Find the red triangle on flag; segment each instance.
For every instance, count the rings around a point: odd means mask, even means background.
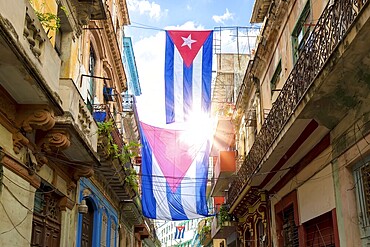
[[[196,56],[211,32],[210,30],[206,31],[168,31],[168,33],[179,52],[184,61],[184,62],[187,67],[190,67],[193,61]]]
[[[160,168],[166,179],[172,191],[175,192],[177,188],[180,184],[189,168],[193,162],[198,152],[200,147],[195,147],[196,145],[185,142],[182,141],[182,135],[185,135],[183,130],[173,130],[160,128],[141,123],[142,129],[147,139]]]

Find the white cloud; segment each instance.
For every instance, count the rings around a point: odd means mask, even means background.
[[[153,1],[152,2],[145,0],[130,0],[126,3],[128,3],[128,9],[131,11],[137,11],[142,15],[146,14],[147,15],[152,19],[160,19],[161,16],[166,15],[167,11],[163,11],[161,10],[161,6]]]
[[[231,19],[233,19],[234,14],[229,12],[229,11],[226,7],[226,12],[222,15],[221,16],[213,15],[212,18],[216,23],[224,23],[224,21]]]

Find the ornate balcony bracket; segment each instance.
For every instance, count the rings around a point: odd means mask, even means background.
[[[73,177],[74,180],[77,181],[82,177],[88,178],[94,175],[94,169],[92,168],[86,168],[84,169],[78,169],[74,172]]]
[[[52,129],[55,124],[54,112],[47,106],[23,105],[25,106],[21,106],[17,112],[16,121],[18,127],[22,128],[25,132],[30,132],[34,129],[37,129],[45,131]]]
[[[78,17],[78,21],[80,25],[87,25],[90,20],[99,20],[106,19],[106,12],[105,8],[104,1],[100,0],[73,0],[73,4],[76,10]]]
[[[68,132],[64,130],[59,130],[55,129],[48,132],[42,137],[37,141],[37,146],[41,148],[41,150],[45,151],[45,152],[49,153],[53,151],[57,151],[67,149],[70,145],[70,137]]]

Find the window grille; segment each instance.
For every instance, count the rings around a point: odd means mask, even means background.
[[[293,205],[292,205],[283,211],[283,230],[284,246],[287,247],[299,247],[298,228],[295,223],[294,218],[294,210]]]
[[[367,218],[369,218],[370,212],[370,167],[369,162],[367,165],[361,168],[362,183],[363,187],[365,204],[365,212],[364,212],[367,216]]]
[[[360,223],[362,227],[370,227],[370,163],[369,163],[364,164],[364,165],[356,167],[354,171],[354,178],[356,189],[356,193],[358,204],[358,209],[359,213]]]

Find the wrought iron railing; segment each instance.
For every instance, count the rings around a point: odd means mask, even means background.
[[[305,44],[297,61],[265,121],[241,167],[237,173],[236,179],[232,183],[228,192],[227,203],[232,205],[240,193],[244,188],[260,164],[264,156],[281,131],[310,86],[322,69],[335,49],[343,38],[365,4],[367,4],[368,0],[331,0],[327,5]]]

